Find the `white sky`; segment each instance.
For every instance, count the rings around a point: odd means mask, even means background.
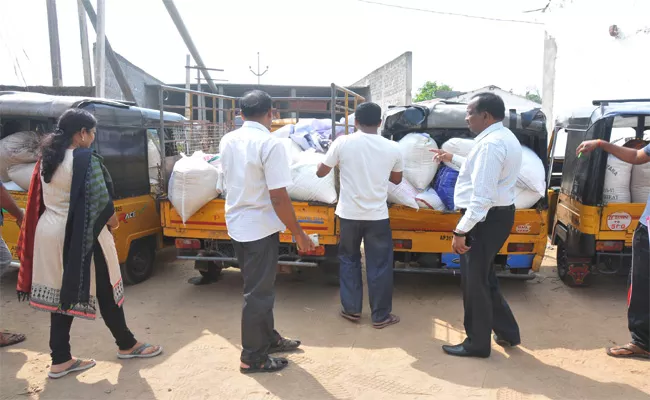
[[[266,84],[327,85],[333,82],[348,86],[383,64],[406,51],[413,51],[413,92],[427,80],[440,80],[459,90],[470,90],[491,84],[520,93],[531,87],[542,88],[543,27],[539,25],[487,21],[383,7],[352,0],[250,0],[226,1],[175,0],[176,4],[207,66],[226,69],[224,73],[213,72],[211,77],[226,79],[233,83],[255,83],[257,78],[248,70],[249,65],[257,66],[256,51],[261,53],[262,70],[268,64],[271,70],[261,78]],[[149,73],[167,83],[184,83],[186,47],[160,0],[107,0],[107,36],[114,50]],[[52,85],[45,0],[0,0],[0,84]],[[522,11],[544,7],[546,0],[377,0],[382,2],[442,11],[503,18],[532,20],[540,14],[523,14]],[[64,86],[83,85],[76,0],[57,0]],[[88,22],[90,46],[96,39],[92,25]],[[24,81],[15,61],[20,64]]]

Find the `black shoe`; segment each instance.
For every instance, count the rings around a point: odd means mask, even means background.
[[[495,333],[493,336],[494,341],[500,346],[505,348],[518,346],[520,343],[518,342],[516,343],[508,341],[504,339],[499,338]]]
[[[463,343],[455,346],[445,345],[442,346],[444,352],[449,355],[461,357],[471,357],[484,358],[488,358],[490,354],[482,354],[468,350],[464,347]]]

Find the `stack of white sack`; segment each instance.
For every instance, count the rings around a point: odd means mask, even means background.
[[[33,174],[36,163],[29,163],[27,164],[16,164],[10,167],[9,166],[8,175],[11,181],[17,185],[24,191],[28,191],[31,183],[32,174]]]
[[[9,175],[9,171],[11,167],[21,164],[32,164],[37,161],[40,153],[40,148],[41,136],[35,132],[27,131],[22,131],[10,135],[0,140],[0,180],[4,182],[8,182],[12,180]],[[29,184],[29,178],[27,181],[27,188],[22,188],[27,191]],[[22,172],[26,168],[19,168]],[[18,173],[14,168],[14,174]]]
[[[439,149],[436,143],[428,134],[420,133],[410,133],[402,138],[398,143],[402,156],[402,160],[404,168],[403,173],[404,178],[410,182],[418,191],[422,191],[426,190],[433,180],[436,174],[438,167],[438,163],[433,160],[433,155],[432,150]]]
[[[290,138],[283,138],[279,139],[285,147],[285,151],[288,158],[288,161],[290,166],[296,163],[300,160],[302,152],[303,152],[302,148],[294,141]]]
[[[603,200],[604,204],[617,203],[630,203],[632,199],[631,196],[630,185],[633,167],[632,165],[619,159],[612,155],[609,155],[607,159],[607,165],[604,182],[603,193]]]
[[[417,210],[420,208],[416,199],[419,194],[420,194],[408,180],[403,178],[400,184],[396,185],[389,181],[388,188],[388,202],[393,204],[406,206]]]
[[[325,155],[317,153],[312,149],[301,153],[295,162],[291,166],[292,185],[287,188],[288,193],[291,199],[298,201],[318,202],[328,204],[332,204],[336,203],[338,196],[337,196],[334,171],[330,171],[328,175],[320,179],[316,174],[319,164],[325,159]]]
[[[446,209],[445,205],[438,194],[433,188],[430,187],[426,190],[418,194],[415,199],[421,209],[428,209],[440,211],[445,211]]]
[[[650,163],[639,165],[634,165],[632,168],[630,189],[631,195],[631,201],[634,203],[646,203],[650,196]]]
[[[531,208],[541,199],[545,196],[546,188],[546,180],[544,164],[534,151],[527,147],[522,145],[522,165],[517,179],[515,195],[515,204],[516,208]],[[452,154],[467,157],[476,142],[472,139],[452,138],[442,144],[442,150]],[[444,163],[452,169],[459,170],[457,166],[451,163]]]
[[[182,158],[175,163],[169,185],[168,193],[170,201],[180,216],[184,223],[205,205],[212,200],[218,197],[221,193],[217,190],[217,186],[219,179],[219,170],[205,160],[205,153],[197,151],[190,158],[181,153]]]

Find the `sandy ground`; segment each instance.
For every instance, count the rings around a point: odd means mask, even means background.
[[[521,327],[523,343],[518,349],[504,350],[495,345],[490,359],[459,359],[444,355],[439,346],[460,341],[463,336],[461,292],[458,279],[424,276],[396,275],[393,310],[402,317],[402,323],[382,331],[372,329],[367,313],[359,326],[338,318],[338,289],[327,285],[317,270],[302,277],[280,276],[277,283],[276,326],[286,336],[303,339],[303,352],[288,356],[293,364],[282,373],[245,376],[238,373],[241,297],[241,279],[238,270],[226,270],[222,280],[209,286],[195,287],[185,281],[196,274],[190,264],[160,258],[155,275],[145,283],[127,288],[126,313],[131,328],[140,340],[164,345],[165,353],[156,359],[117,361],[112,337],[101,321],[75,321],[72,332],[73,355],[96,358],[98,365],[89,371],[57,381],[45,379],[50,360],[48,344],[49,316],[16,301],[14,272],[4,277],[1,283],[0,327],[28,334],[27,342],[0,350],[0,399],[255,399],[491,399],[498,400],[541,399],[650,399],[650,362],[612,359],[605,355],[603,347],[627,341],[625,279],[599,279],[591,289],[569,289],[556,279],[551,256],[539,279],[529,282],[502,281],[502,286]]]

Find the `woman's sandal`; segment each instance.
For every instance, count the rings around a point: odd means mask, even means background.
[[[52,372],[53,371],[48,372],[48,377],[52,379],[58,379],[63,377],[73,372],[84,371],[94,367],[96,364],[95,360],[87,360],[88,364],[82,365],[84,362],[84,360],[77,359],[70,367],[60,372],[56,373]]]
[[[633,343],[629,343],[622,346],[618,346],[607,348],[607,354],[612,357],[619,358],[639,358],[650,359],[650,352],[644,350],[638,346]]]
[[[118,352],[117,356],[119,360],[120,359],[148,358],[156,357],[161,354],[163,350],[162,346],[154,346],[150,344],[145,343],[127,354],[122,354]],[[143,351],[149,348],[156,348],[158,349],[150,353],[143,353]]]
[[[242,374],[261,373],[277,372],[287,367],[288,365],[288,361],[286,358],[274,357],[267,357],[266,361],[252,364],[247,368],[240,367],[240,371]]]
[[[346,312],[345,310],[341,309],[340,312],[340,316],[349,321],[354,322],[359,322],[361,318],[361,315],[359,314],[355,314]]]
[[[288,352],[297,350],[301,344],[302,341],[283,338],[281,338],[279,342],[271,345],[268,351],[268,354],[283,352]]]
[[[381,322],[377,323],[373,323],[373,328],[378,329],[382,329],[400,322],[400,318],[397,316],[393,314],[389,314],[388,318],[385,320]]]

